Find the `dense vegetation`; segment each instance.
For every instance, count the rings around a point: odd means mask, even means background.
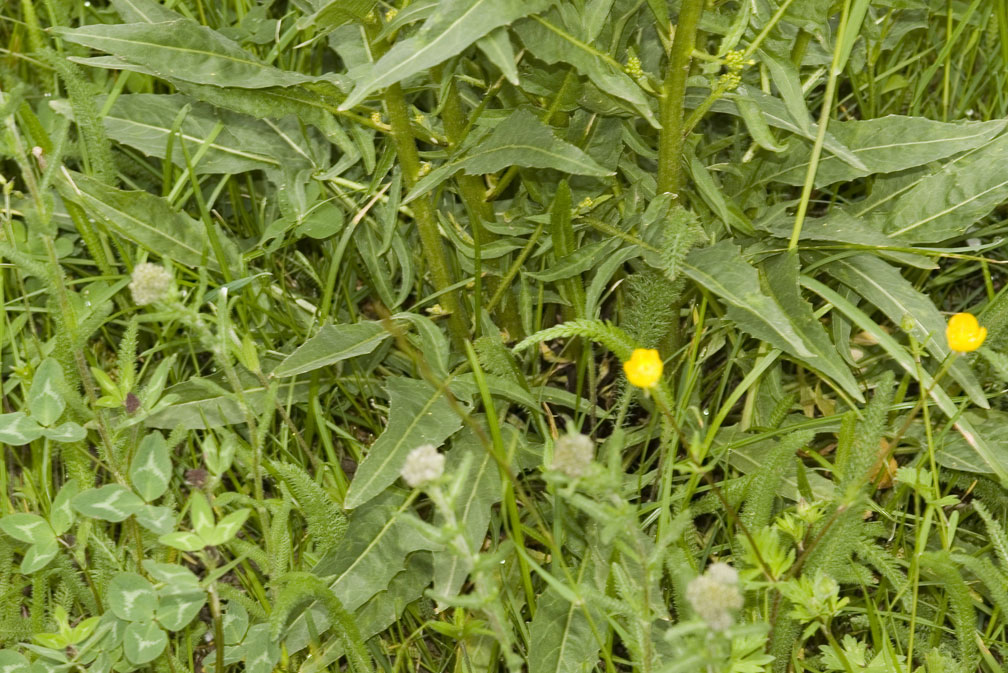
[[[57,671],[383,671],[965,673],[1008,671],[1008,435],[1008,297],[1002,277],[1008,181],[1008,0],[932,0],[23,0],[0,5],[0,300],[0,446],[0,669],[6,673]]]

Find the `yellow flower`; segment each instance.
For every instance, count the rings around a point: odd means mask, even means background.
[[[987,334],[987,329],[980,326],[977,320],[972,314],[964,312],[953,315],[949,320],[946,332],[948,343],[951,350],[964,353],[976,350],[983,344]]]
[[[629,360],[624,362],[623,367],[628,380],[632,385],[643,388],[650,388],[655,386],[662,376],[663,364],[657,349],[638,349],[634,350]]]

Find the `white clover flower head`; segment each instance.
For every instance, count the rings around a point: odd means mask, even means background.
[[[430,444],[424,444],[410,451],[401,470],[400,475],[410,487],[417,487],[438,479],[444,474],[445,456],[437,451],[436,447]]]
[[[744,605],[743,597],[738,586],[738,572],[728,564],[718,562],[709,566],[706,572],[688,583],[686,593],[687,599],[695,611],[707,624],[711,630],[720,632],[725,630],[734,624],[734,613]]]
[[[586,435],[579,433],[568,433],[561,436],[555,441],[553,459],[549,469],[558,471],[573,479],[584,477],[594,457],[595,449],[593,440]]]
[[[128,287],[136,304],[142,306],[164,299],[171,290],[173,277],[169,270],[160,265],[145,262],[136,265],[131,276],[132,280]]]

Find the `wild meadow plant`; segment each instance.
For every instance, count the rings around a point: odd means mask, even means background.
[[[1008,661],[1008,440],[1008,296],[1003,279],[1008,150],[1008,0],[51,0],[0,4],[0,301],[0,493],[0,672],[439,672],[996,673]]]

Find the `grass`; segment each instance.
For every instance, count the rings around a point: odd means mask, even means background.
[[[12,671],[474,671],[961,672],[1005,670],[1008,557],[1005,445],[1008,303],[1003,281],[1008,59],[1008,4],[1004,0],[795,2],[564,0],[202,2],[25,0],[0,7],[0,180],[0,373],[0,597],[0,667]],[[945,321],[962,310],[978,316],[987,338],[975,352],[950,352]],[[664,364],[654,381],[623,373],[653,348]]]

